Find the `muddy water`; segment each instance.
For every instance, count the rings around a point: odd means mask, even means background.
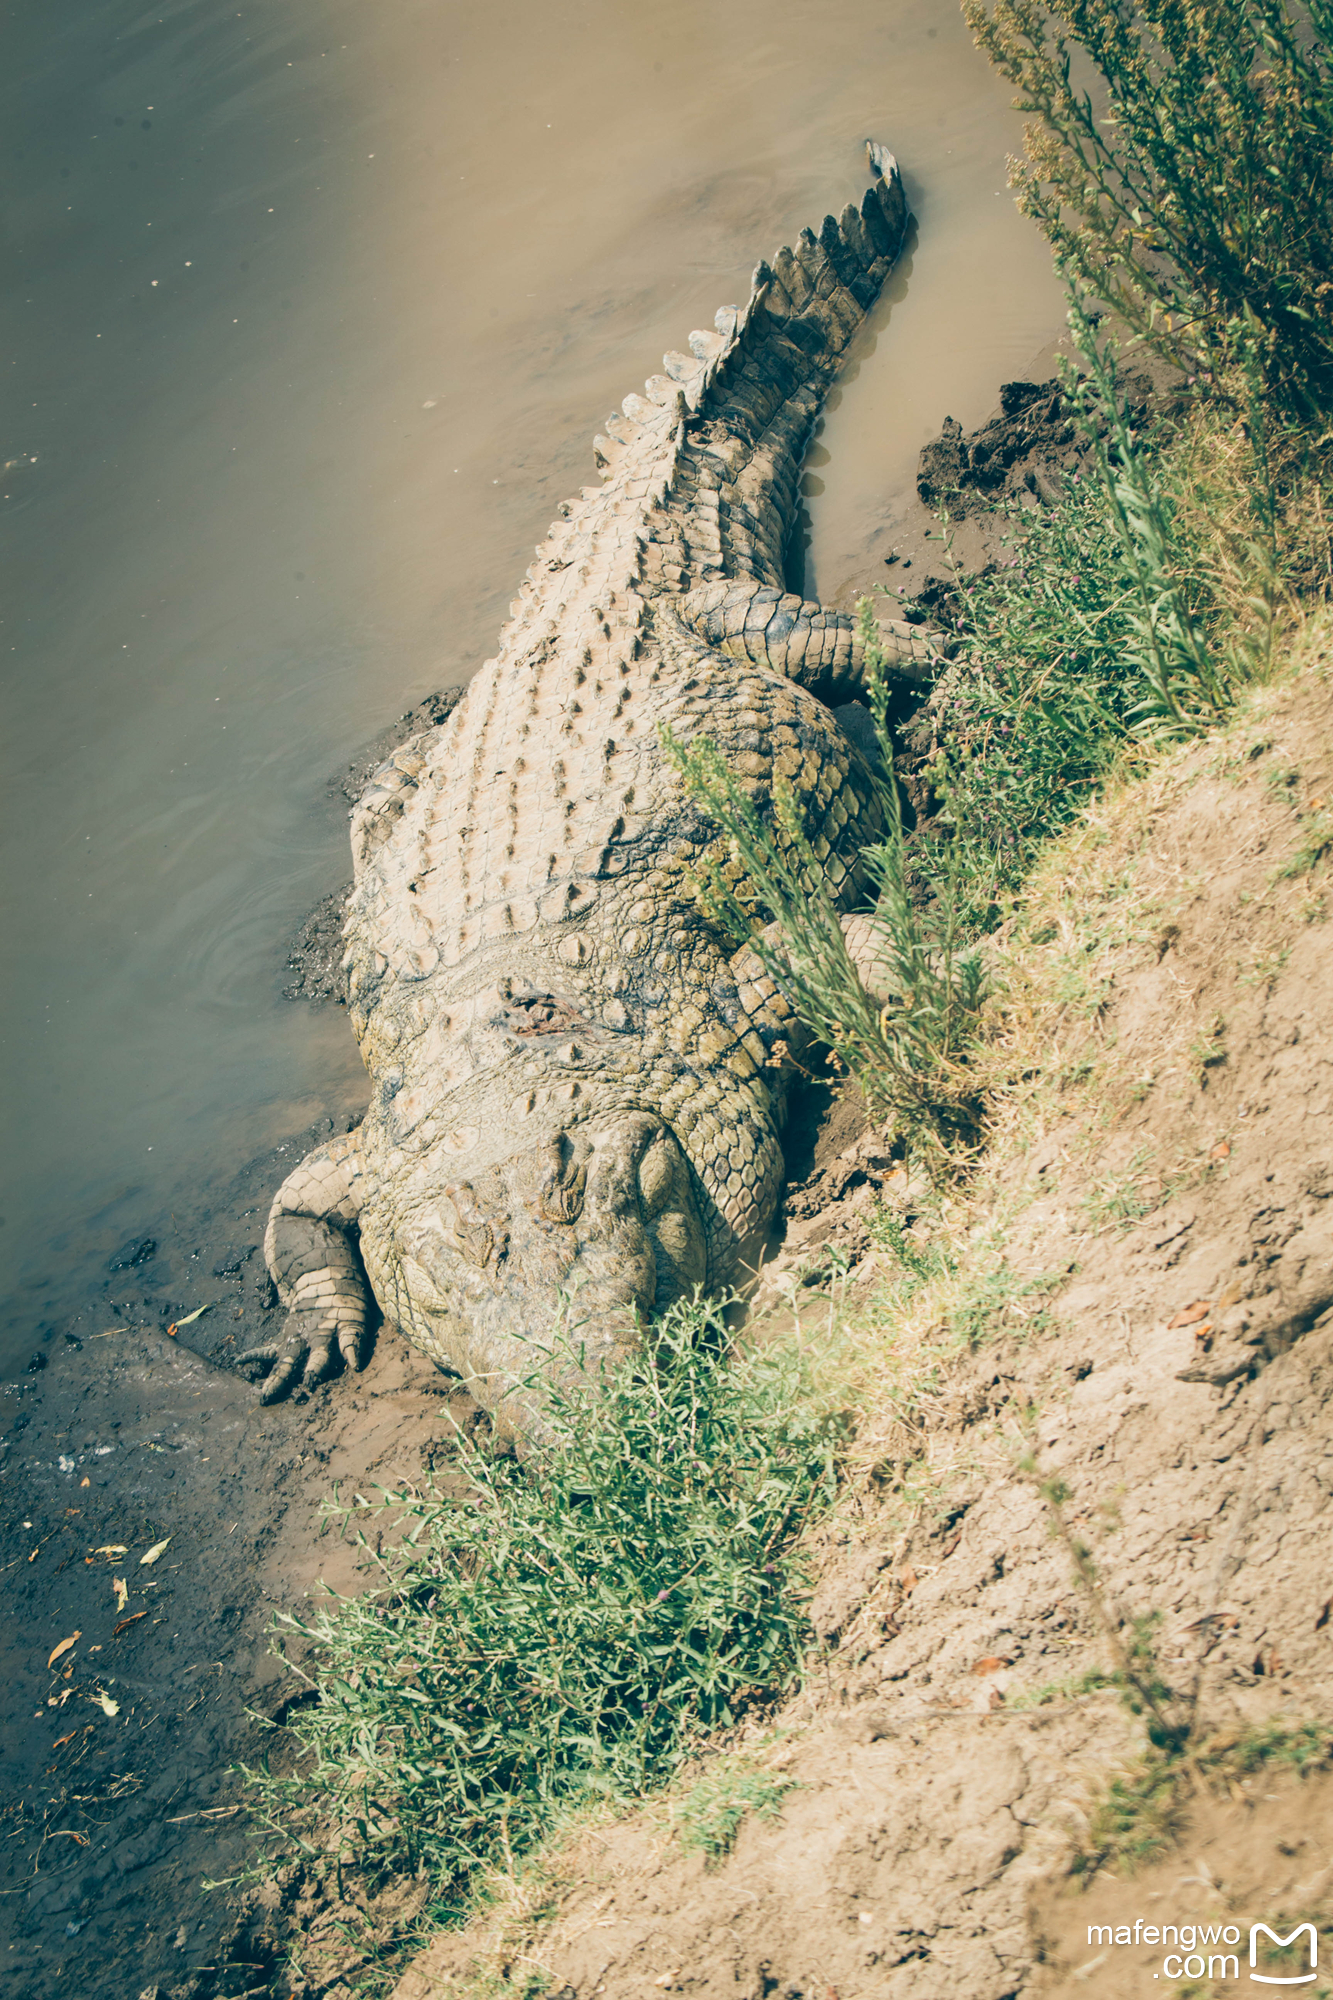
[[[1018,123],[948,0],[726,0],[675,4],[316,0],[22,1],[0,29],[0,92],[9,211],[3,314],[2,543],[5,989],[0,1017],[9,1139],[0,1159],[0,1363],[17,1367],[129,1238],[172,1230],[191,1189],[323,1114],[351,1115],[365,1087],[345,1020],[280,1000],[284,938],[346,870],[344,811],[325,784],[365,740],[427,690],[465,677],[487,652],[529,553],[559,500],[591,477],[588,441],[608,411],[719,305],[742,297],[752,263],[863,186],[859,140],[874,132],[902,158],[920,237],[847,370],[808,469],[807,589],[844,600],[873,577],[892,504],[944,413],[975,423],[1058,324],[1061,308],[1043,248],[1002,191]]]

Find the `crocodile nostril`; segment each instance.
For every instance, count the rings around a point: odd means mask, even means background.
[[[452,1185],[443,1190],[457,1217],[456,1225],[451,1232],[456,1248],[468,1263],[483,1271],[499,1264],[508,1249],[508,1229],[494,1226],[477,1204],[472,1188],[465,1183]]]
[[[583,1210],[587,1178],[587,1165],[574,1159],[567,1135],[563,1135],[546,1150],[547,1168],[538,1191],[536,1206],[539,1217],[550,1222],[568,1224],[576,1220]]]

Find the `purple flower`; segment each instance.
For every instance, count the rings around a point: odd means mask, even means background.
[[[666,1601],[670,1594],[670,1590],[665,1588],[658,1591],[656,1601],[660,1603]]]

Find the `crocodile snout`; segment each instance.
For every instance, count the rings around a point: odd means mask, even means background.
[[[591,1378],[635,1348],[652,1317],[707,1282],[706,1240],[691,1170],[676,1136],[661,1119],[645,1112],[629,1111],[561,1130],[469,1180],[415,1190],[392,1240],[401,1318],[412,1339],[440,1364],[460,1374],[490,1407],[517,1401],[516,1427],[529,1429],[547,1383]]]

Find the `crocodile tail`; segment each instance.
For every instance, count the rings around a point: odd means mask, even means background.
[[[689,355],[669,353],[664,364],[686,410],[668,494],[645,552],[645,577],[673,588],[688,587],[714,578],[746,576],[782,588],[784,551],[795,513],[801,462],[826,389],[901,250],[911,222],[898,163],[884,147],[866,142],[873,179],[862,200],[826,217],[818,233],[803,229],[796,244],[757,266],[745,309],[725,308],[717,314],[714,331],[691,334]],[[649,394],[660,404],[665,385],[659,376],[648,383]]]

